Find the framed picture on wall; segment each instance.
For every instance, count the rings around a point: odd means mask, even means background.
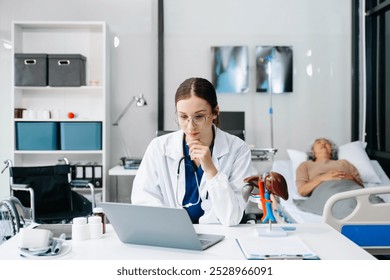
[[[248,62],[248,47],[244,46],[211,46],[212,60],[212,81],[217,93],[245,93],[249,91]]]
[[[285,93],[293,91],[293,50],[291,46],[256,46],[256,92]],[[272,81],[270,88],[270,81]]]

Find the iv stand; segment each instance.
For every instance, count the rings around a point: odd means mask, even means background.
[[[272,54],[268,59],[268,91],[270,99],[269,116],[270,114],[270,130],[271,144],[271,148],[274,148],[274,141],[273,122],[273,109],[272,100],[273,96],[272,89],[272,68],[271,64],[272,58]]]

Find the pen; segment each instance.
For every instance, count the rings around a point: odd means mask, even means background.
[[[263,255],[257,255],[253,254],[252,256],[259,259],[270,260],[314,260],[319,259],[318,256],[317,256],[313,254],[277,254],[271,255],[267,254]]]
[[[283,255],[265,255],[265,259],[268,260],[288,260],[301,260],[303,259],[303,255],[297,254],[290,255],[286,255],[282,254]]]

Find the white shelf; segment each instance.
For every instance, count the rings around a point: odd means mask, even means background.
[[[15,150],[14,154],[65,154],[63,153],[70,154],[99,154],[99,155],[103,154],[103,151],[101,150]]]
[[[21,108],[39,110],[49,110],[58,117],[50,119],[34,119],[12,118],[14,123],[12,132],[16,148],[16,124],[22,122],[98,122],[102,124],[102,150],[18,150],[14,148],[13,153],[14,166],[20,166],[49,164],[56,164],[59,157],[67,157],[70,162],[96,162],[102,165],[103,169],[102,199],[106,202],[106,190],[109,164],[107,154],[109,135],[108,75],[107,68],[108,60],[106,22],[96,21],[87,22],[81,21],[37,21],[33,22],[27,21],[13,22],[12,35],[13,47],[13,55],[17,53],[75,54],[80,54],[86,57],[86,86],[57,87],[47,86],[13,86],[12,95],[13,108]],[[77,117],[73,119],[66,118],[69,112],[75,113]],[[90,85],[90,81],[97,81],[98,85]],[[11,73],[14,75],[14,66]],[[14,80],[12,75],[12,85]]]
[[[81,118],[67,119],[63,118],[59,119],[28,119],[18,118],[13,120],[15,121],[13,122],[102,122],[105,120],[101,119],[89,119]]]
[[[74,29],[76,32],[81,29],[86,28],[93,30],[100,30],[102,33],[105,26],[106,25],[102,22],[98,21],[85,22],[87,21],[70,21],[72,22],[66,21],[33,21],[35,22],[27,21],[21,21],[14,23],[20,28],[22,28],[27,30],[30,29],[36,31],[34,30],[41,29],[67,29],[65,30]]]
[[[96,91],[103,90],[103,86],[90,86],[70,87],[54,87],[48,86],[44,87],[38,86],[37,87],[17,86],[18,87],[13,87],[17,90],[22,90],[31,92],[34,91],[74,91],[85,90]]]

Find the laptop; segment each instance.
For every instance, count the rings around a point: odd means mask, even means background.
[[[185,249],[194,250],[204,250],[214,245],[224,239],[224,235],[204,234],[197,234],[186,210],[182,208],[174,208],[151,206],[136,205],[124,203],[117,203],[107,202],[99,204],[103,209],[109,221],[113,227],[120,240],[124,243]]]

